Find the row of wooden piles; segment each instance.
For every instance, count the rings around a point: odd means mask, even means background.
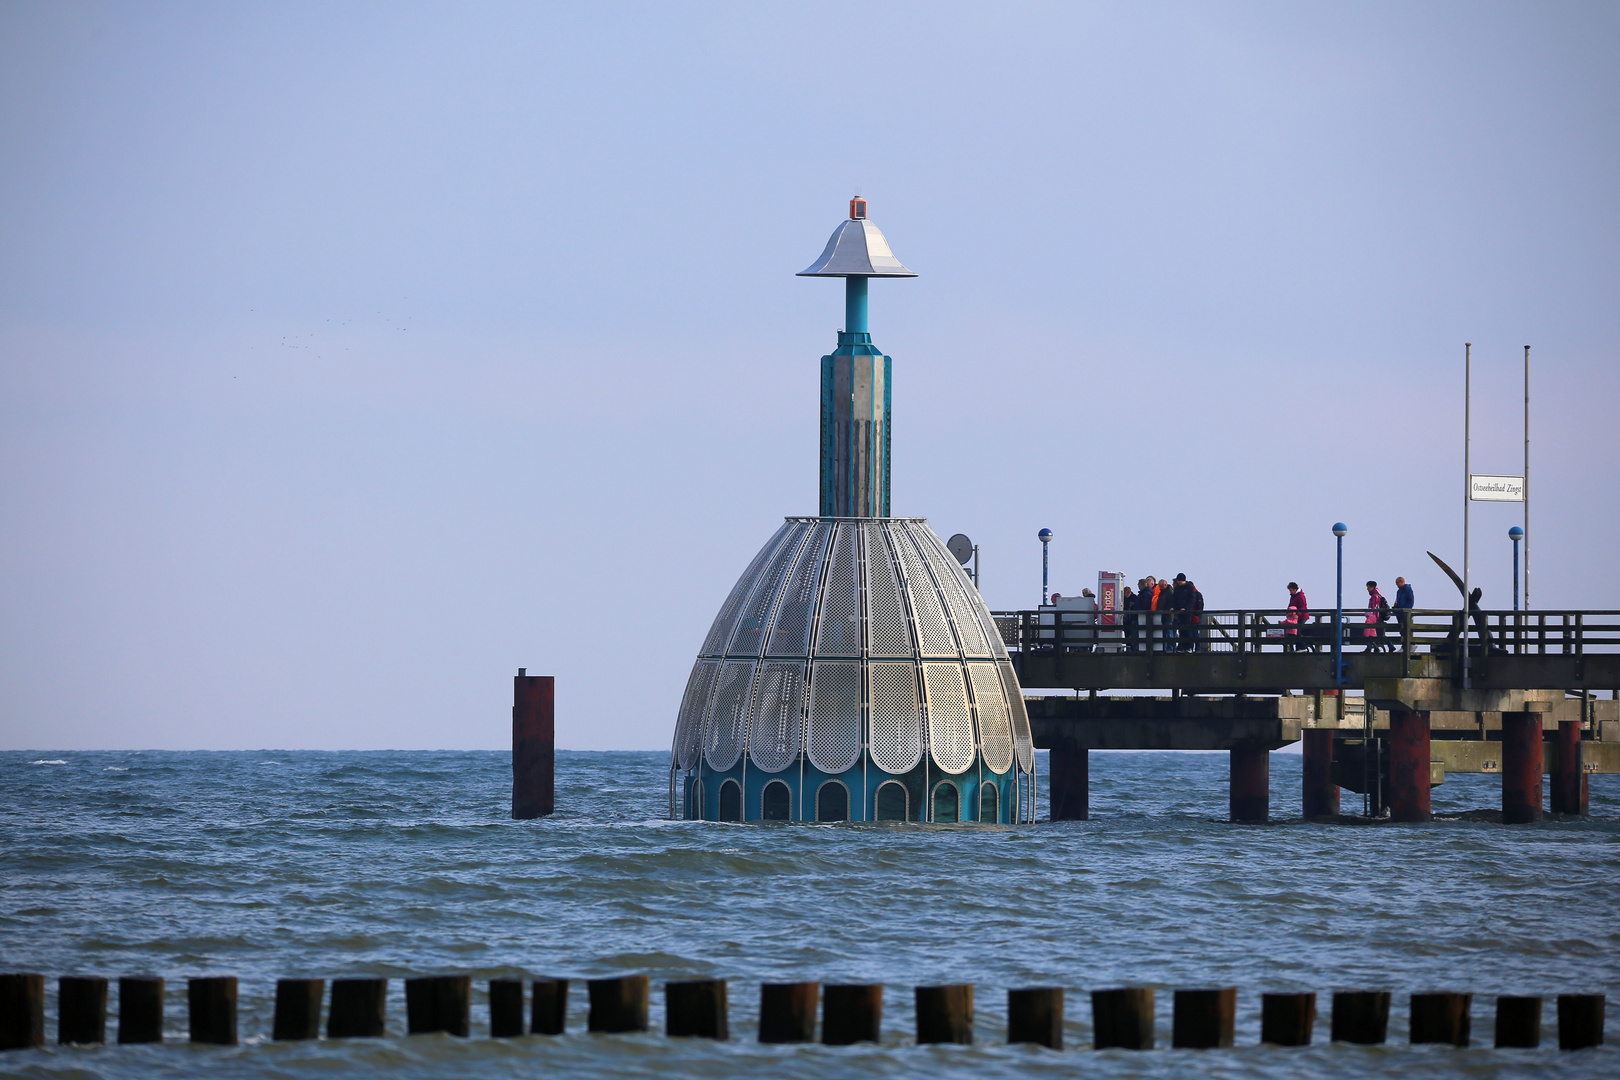
[[[815,1042],[820,1011],[820,1042],[831,1046],[881,1041],[884,984],[826,985],[801,982],[761,985],[758,1039],[765,1043]],[[328,1002],[325,979],[297,978],[277,982],[272,1038],[279,1041],[320,1038],[324,1002],[327,1038],[383,1037],[386,1033],[386,978],[332,979]],[[565,1034],[569,979],[534,979],[527,988],[522,978],[495,978],[487,984],[491,1038]],[[1090,992],[1094,1048],[1152,1049],[1155,1045],[1155,992],[1150,986]],[[408,1033],[470,1036],[472,978],[462,975],[404,979]],[[1230,987],[1173,992],[1172,1047],[1213,1048],[1233,1046],[1238,990]],[[666,982],[666,1035],[729,1039],[729,984],[724,978]],[[916,1042],[970,1044],[975,1040],[973,984],[915,987]],[[588,980],[589,1032],[643,1032],[649,1029],[650,980],[645,974]],[[0,974],[0,1050],[44,1045],[45,978],[38,974]],[[105,1043],[110,980],[102,977],[62,977],[58,985],[59,1044]],[[1063,1048],[1066,992],[1060,986],[1008,990],[1007,1041]],[[192,1042],[228,1045],[238,1043],[236,977],[208,977],[188,980],[189,1035]],[[1445,992],[1410,995],[1409,1042],[1471,1045],[1472,994]],[[1330,1041],[1357,1044],[1385,1044],[1391,1003],[1389,991],[1342,991],[1332,994]],[[119,978],[117,1042],[163,1042],[165,984],[161,976]],[[1261,995],[1261,1042],[1285,1046],[1310,1045],[1315,1032],[1316,993],[1268,993]],[[1606,998],[1600,994],[1565,994],[1556,998],[1559,1047],[1570,1051],[1602,1044]],[[1495,1046],[1538,1047],[1542,1040],[1543,997],[1499,995],[1496,999]]]

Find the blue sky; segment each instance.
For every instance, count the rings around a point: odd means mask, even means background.
[[[0,5],[0,598],[0,748],[499,747],[508,741],[509,676],[520,666],[558,676],[559,745],[584,749],[665,747],[692,655],[732,582],[783,515],[815,511],[817,366],[843,316],[837,282],[799,279],[858,190],[915,279],[874,284],[871,329],[895,363],[895,510],[979,541],[991,606],[1026,607],[1039,596],[1039,527],[1054,528],[1054,586],[1073,593],[1103,570],[1192,576],[1212,607],[1282,604],[1292,578],[1320,605],[1332,597],[1332,521],[1347,521],[1347,580],[1413,578],[1421,604],[1453,602],[1424,550],[1461,560],[1463,342],[1475,343],[1475,471],[1519,472],[1522,345],[1533,344],[1532,552],[1536,606],[1620,608],[1615,536],[1620,485],[1620,7],[1594,4],[757,4],[8,4]],[[1492,603],[1508,604],[1513,507],[1476,507],[1473,573]]]

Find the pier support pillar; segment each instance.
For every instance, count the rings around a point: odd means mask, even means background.
[[[1430,717],[1427,711],[1391,712],[1390,717],[1389,757],[1389,804],[1391,820],[1395,822],[1426,822],[1432,819],[1430,792]]]
[[[1266,993],[1262,995],[1261,1042],[1283,1046],[1303,1046],[1311,1044],[1316,1013],[1316,994],[1312,992],[1299,993]]]
[[[1083,748],[1053,747],[1049,753],[1048,775],[1051,821],[1089,819],[1089,750]]]
[[[1500,1048],[1535,1048],[1540,1047],[1543,1004],[1541,996],[1511,996],[1503,995],[1496,998],[1495,1047]]]
[[[1466,1047],[1470,1044],[1471,1030],[1471,993],[1437,992],[1412,994],[1410,1000],[1411,1015],[1409,1031],[1409,1039],[1412,1044],[1435,1043]]]
[[[1585,771],[1580,721],[1563,721],[1559,723],[1551,788],[1551,809],[1553,813],[1572,815],[1586,815],[1589,810],[1589,778]]]
[[[1335,733],[1333,729],[1316,728],[1303,731],[1303,768],[1302,813],[1306,819],[1336,817],[1340,809],[1340,789],[1332,780],[1332,769]]]
[[[387,978],[357,977],[334,979],[331,984],[327,1021],[327,1038],[380,1038],[386,1034],[385,1016],[387,989]]]
[[[1269,817],[1269,750],[1262,745],[1234,747],[1230,750],[1230,818],[1231,822],[1266,823]]]
[[[1538,821],[1542,816],[1542,777],[1543,773],[1542,732],[1542,713],[1526,712],[1504,712],[1502,732],[1502,812],[1504,824],[1517,824]]]
[[[1172,1027],[1172,1046],[1178,1048],[1230,1048],[1233,1044],[1235,1020],[1236,987],[1175,991]]]
[[[588,980],[587,984],[590,1004],[587,1029],[593,1033],[616,1033],[643,1032],[648,1030],[648,1009],[650,982],[647,975],[633,975],[619,977]]]
[[[1331,1010],[1331,1041],[1367,1045],[1379,1045],[1385,1043],[1391,994],[1387,991],[1336,991],[1333,996]]]
[[[488,984],[488,998],[490,1017],[490,1037],[495,1038],[517,1037],[524,1034],[525,1022],[524,980],[520,978],[491,978]]]
[[[551,814],[554,808],[554,676],[528,676],[525,669],[520,669],[514,681],[512,818],[526,820]]]
[[[1099,1050],[1117,1047],[1134,1050],[1150,1050],[1154,1048],[1154,1023],[1155,1017],[1154,990],[1151,986],[1095,991],[1091,992],[1094,1047]]]

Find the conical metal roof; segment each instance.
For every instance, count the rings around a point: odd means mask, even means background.
[[[905,267],[894,255],[880,229],[870,220],[852,218],[841,223],[834,231],[819,259],[796,276],[863,277],[916,277],[916,273]]]

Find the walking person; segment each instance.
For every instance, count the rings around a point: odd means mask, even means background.
[[[1411,618],[1411,612],[1415,605],[1415,599],[1412,587],[1401,575],[1395,579],[1397,590],[1395,601],[1392,607],[1396,615],[1398,631],[1401,635],[1404,647]]]
[[[1290,595],[1285,619],[1284,640],[1284,652],[1296,651],[1301,647],[1300,628],[1308,620],[1309,612],[1306,596],[1296,582],[1289,582],[1287,588]]]
[[[1382,623],[1388,617],[1390,609],[1388,602],[1379,591],[1376,580],[1369,580],[1366,584],[1368,598],[1363,635],[1366,640],[1366,652],[1380,652],[1384,650]]]

